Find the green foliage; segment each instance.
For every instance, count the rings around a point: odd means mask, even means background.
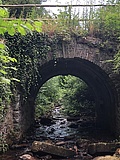
[[[39,32],[43,31],[42,30],[41,25],[42,27],[42,23],[40,22],[24,21],[24,22],[20,19],[9,21],[2,19],[0,19],[1,26],[0,27],[0,34],[4,35],[4,33],[8,32],[8,34],[12,36],[17,32],[21,34],[21,35],[25,35],[27,33],[25,32],[30,32],[32,35],[32,31],[35,30]]]
[[[6,115],[5,109],[8,105],[10,102],[10,98],[11,94],[10,85],[11,79],[12,81],[11,72],[12,70],[16,70],[17,69],[11,66],[10,65],[14,62],[16,62],[16,59],[14,58],[9,57],[8,52],[6,48],[6,47],[2,41],[0,44],[0,96],[1,94],[0,99],[0,123],[4,118],[5,113]]]
[[[7,35],[11,36],[11,40],[14,36],[16,32],[20,33],[19,35],[23,36],[24,35],[27,33],[31,34],[32,36],[32,31],[35,30],[38,32],[41,32],[41,28],[42,24],[41,22],[25,21],[20,20],[22,19],[11,20],[13,21],[8,21],[3,19],[4,17],[8,17],[9,15],[8,11],[5,9],[1,9],[0,7],[0,16],[1,14],[0,21],[0,34],[3,35],[0,44],[0,84],[1,89],[2,87],[3,84],[3,89],[2,89],[1,90],[1,94],[5,95],[3,91],[5,87],[6,85],[6,88],[10,88],[10,84],[11,80],[14,81],[19,81],[17,77],[16,78],[14,77],[13,79],[13,71],[17,70],[13,63],[15,63],[18,61],[14,58],[14,53],[13,55],[14,50],[11,50],[11,55],[8,54],[9,49],[7,48],[13,48],[13,46],[15,47],[12,43],[11,46],[7,47],[5,46],[4,41],[4,36],[7,32],[8,33]],[[0,100],[3,101],[3,98]],[[6,90],[7,92],[7,89]],[[10,94],[10,91],[9,92]]]
[[[115,72],[119,73],[120,69],[120,49],[116,55],[115,54],[114,61],[114,68]]]
[[[80,25],[79,20],[79,13],[75,14],[77,13],[73,12],[73,8],[71,7],[65,7],[64,10],[59,10],[59,12],[56,16],[56,14],[54,14],[51,16],[46,15],[46,17],[48,20],[43,23],[43,31],[46,33],[51,34],[49,35],[58,34],[60,38],[61,37],[63,36],[63,40],[65,41],[69,40],[67,41],[71,40],[71,36],[74,35],[84,35],[86,34],[84,30]],[[52,17],[53,21],[51,21],[51,19]]]
[[[114,4],[114,6],[108,6],[99,8],[98,10],[94,12],[94,16],[93,31],[94,35],[101,38],[103,41],[103,45],[104,45],[112,50],[114,50],[114,55],[115,53],[114,59],[110,60],[114,62],[114,70],[117,72],[119,72],[120,68],[120,35],[120,4],[119,0],[108,0],[108,4]],[[110,43],[108,42],[112,42],[112,44]]]
[[[36,100],[36,117],[39,117],[41,115],[45,115],[50,112],[54,105],[55,104],[59,102],[61,98],[62,94],[61,96],[61,90],[59,86],[59,76],[58,76],[56,77],[55,77],[49,80],[41,87]]]
[[[17,71],[15,77],[19,79],[24,94],[24,98],[28,96],[30,92],[32,86],[36,86],[38,82],[38,78],[42,78],[41,77],[39,74],[39,66],[41,65],[42,61],[44,61],[49,53],[51,53],[51,58],[53,57],[54,60],[54,54],[56,46],[56,43],[58,43],[58,41],[56,37],[50,37],[46,34],[42,33],[39,33],[35,31],[35,32],[32,33],[32,35],[29,33],[24,36],[24,35],[22,36],[21,34],[17,34],[13,36],[6,34],[5,37],[7,40],[7,45],[9,48],[9,52],[10,56],[14,56],[17,60],[17,64],[16,65]]]
[[[8,11],[5,9],[1,9],[0,7],[0,16],[1,14],[0,23],[0,34],[3,35],[4,35],[7,31],[8,35],[11,35],[11,37],[17,32],[18,32],[22,35],[24,35],[27,33],[25,32],[30,32],[30,34],[32,34],[32,30],[37,30],[39,32],[41,31],[41,27],[42,23],[40,22],[24,22],[21,20],[20,19],[11,21],[7,21],[3,19],[4,15],[5,17],[9,15]],[[11,58],[8,53],[8,48],[5,46],[3,38],[2,38],[0,42],[0,64],[1,62],[0,69],[0,83],[6,83],[10,84],[10,77],[8,75],[6,70],[16,70],[16,68],[12,66],[11,62],[17,62],[17,61],[14,57],[13,59],[13,54],[11,54]],[[18,79],[11,78],[11,80],[16,80]],[[7,79],[5,76],[5,75],[9,77]]]
[[[0,132],[0,153],[5,152],[8,150],[8,145],[5,139],[5,134],[4,136],[2,132]]]
[[[116,4],[116,6],[109,6],[103,7],[98,10],[95,15],[95,21],[96,31],[99,32],[97,33],[102,35],[102,38],[106,39],[105,40],[109,38],[109,40],[114,40],[112,39],[116,40],[114,39],[118,40],[118,36],[120,35],[120,4]]]
[[[30,17],[34,12],[34,17],[35,19],[35,14],[37,18],[37,15],[43,14],[44,11],[45,13],[45,9],[41,8],[43,9],[39,8],[40,9],[36,8],[31,8],[33,7],[26,8],[22,7],[24,8],[20,7],[20,8],[15,7],[17,8],[11,8],[13,7],[9,8],[10,16],[11,17],[21,18],[19,17],[24,18]],[[25,1],[21,0],[2,0],[3,4],[40,4],[41,2],[41,0],[35,0],[37,1],[31,0],[23,0]]]
[[[27,22],[29,21],[23,22],[23,21],[19,19],[11,21],[8,21],[2,18],[7,18],[9,15],[8,11],[5,9],[0,8],[0,33],[1,37],[0,42],[0,96],[0,122],[1,124],[4,120],[5,116],[7,112],[8,106],[10,104],[11,100],[11,94],[12,96],[11,89],[11,82],[16,81],[14,82],[19,82],[19,80],[13,76],[15,71],[17,71],[16,66],[15,68],[15,63],[17,63],[17,61],[12,53],[10,56],[9,52],[9,48],[5,45],[5,41],[4,36],[6,33],[11,36],[11,38],[18,32],[21,36],[26,35],[24,34],[28,33],[32,34],[32,30],[35,30],[39,32],[41,31],[41,22]],[[7,145],[5,139],[6,134],[5,136],[1,131],[0,144],[0,151],[5,151],[7,147]],[[2,142],[1,140],[2,138]],[[13,44],[12,45],[13,47]],[[13,51],[12,52],[13,54]]]
[[[59,10],[59,14],[57,16],[59,23],[60,26],[66,28],[64,27],[70,28],[74,26],[78,26],[79,25],[78,16],[79,15],[74,15],[72,12],[72,7],[66,7],[65,6],[64,11]]]
[[[74,115],[75,114],[80,113],[81,109],[87,107],[85,108],[90,108],[92,107],[93,109],[94,105],[94,99],[91,91],[86,84],[86,83],[79,79],[79,78],[72,76],[69,75],[69,76],[60,77],[59,82],[60,80],[60,86],[63,88],[64,92],[63,90],[64,95],[62,99],[63,99],[62,102],[64,105],[64,107],[66,114]]]
[[[7,51],[5,50],[5,46],[2,42],[0,45],[0,123],[2,123],[6,114],[8,104],[10,103],[10,98],[11,94],[10,87],[10,79],[7,69],[7,67],[9,67],[8,63],[10,62],[10,57],[8,55]],[[3,151],[3,152],[6,151],[7,147],[6,141],[5,141],[3,133],[1,131],[0,136],[0,152]]]
[[[79,114],[82,108],[93,108],[94,106],[94,99],[89,88],[88,87],[83,81],[76,77],[72,76],[68,75],[70,76],[58,76],[51,79],[44,84],[40,90],[40,91],[38,94],[36,101],[36,117],[38,117],[51,111],[52,107],[50,106],[55,106],[53,105],[61,103],[64,107],[63,108],[65,114],[74,115]]]
[[[0,8],[0,14],[1,12],[0,17],[1,18],[8,18],[9,14],[10,13],[6,10],[8,9]]]

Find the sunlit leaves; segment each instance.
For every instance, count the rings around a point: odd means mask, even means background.
[[[25,35],[26,33],[24,28],[20,26],[18,28],[18,32],[22,33],[21,34],[21,35]]]
[[[4,74],[4,75],[8,73],[4,70],[0,69],[0,73]]]
[[[15,33],[15,28],[12,27],[12,28],[8,30],[8,35],[9,33],[12,37]]]
[[[5,45],[2,43],[0,43],[0,49],[5,49]]]
[[[95,12],[94,17],[95,19],[94,24],[96,28],[96,30],[98,30],[103,36],[103,38],[108,37],[110,37],[112,39],[114,36],[117,40],[117,36],[120,35],[120,4],[116,4],[115,6],[109,6],[103,7],[98,9],[96,13]]]
[[[120,49],[116,55],[115,54],[114,63],[114,67],[115,71],[119,73],[120,69]]]
[[[16,78],[11,78],[12,81],[20,82],[21,81]]]
[[[21,19],[16,19],[10,20],[9,18],[9,14],[8,10],[4,8],[0,8],[0,33],[1,37],[0,42],[0,96],[0,123],[2,119],[3,120],[5,112],[3,114],[4,108],[5,107],[7,107],[10,102],[11,91],[10,86],[13,82],[17,82],[19,83],[20,81],[14,73],[17,72],[17,67],[16,69],[15,65],[17,62],[16,58],[13,58],[14,52],[14,50],[12,50],[12,54],[10,57],[8,50],[9,52],[9,50],[5,44],[4,40],[5,34],[7,34],[13,37],[14,35],[19,33],[20,35],[24,37],[27,33],[30,33],[32,36],[32,32],[35,30],[39,32],[41,32],[41,28],[42,24],[41,22],[34,22],[30,20],[26,20],[24,21]],[[3,142],[3,144],[3,150],[5,147]],[[11,47],[13,47],[14,44],[13,43]]]
[[[16,32],[18,32],[22,35],[24,35],[29,32],[32,33],[32,31],[37,30],[35,31],[41,32],[42,30],[42,22],[37,21],[35,22],[30,23],[32,22],[30,21],[23,21],[19,19],[10,21],[5,19],[0,19],[0,34],[4,35],[5,32],[9,32],[7,33],[13,36]]]
[[[6,84],[10,84],[11,80],[1,76],[0,79],[0,84],[4,84],[5,83]]]
[[[114,69],[117,73],[120,69],[120,49],[119,51],[120,45],[120,13],[120,3],[113,1],[108,0],[108,2],[114,4],[116,3],[117,4],[113,6],[109,6],[103,7],[98,9],[94,15],[95,20],[94,22],[95,34],[101,37],[98,38],[102,38],[105,43],[110,41],[114,43],[115,45],[116,46],[111,45],[110,47],[108,42],[106,46],[107,47],[109,47],[114,48],[116,52],[114,57],[114,61],[113,59],[106,62],[113,62],[114,64]]]
[[[23,37],[26,33],[29,33],[29,31],[32,35],[32,31],[37,30],[35,31],[41,32],[42,24],[41,22],[35,22],[28,20],[30,21],[24,21],[20,19],[10,20],[6,19],[4,19],[9,17],[9,14],[7,10],[2,8],[0,8],[0,34],[3,35],[7,32],[8,34],[12,36],[16,33],[20,33]],[[11,67],[7,66],[5,67],[5,64],[17,62],[18,61],[14,58],[10,57],[7,53],[5,44],[3,42],[1,43],[0,44],[0,60],[1,64],[0,69],[0,76],[1,78],[1,74],[6,75],[7,75],[7,72],[8,71],[10,70],[14,70],[14,71],[16,70],[15,67]],[[4,77],[5,79],[3,80],[2,81],[3,77],[2,75],[1,81],[6,83],[7,82],[5,77]],[[11,79],[15,81],[15,80],[19,81],[18,80],[14,78],[15,79]],[[7,68],[7,70],[6,72],[5,68],[6,70]],[[3,65],[4,63],[4,67]]]
[[[9,13],[7,9],[5,8],[0,8],[0,18],[8,18],[9,17]]]
[[[34,22],[35,28],[35,29],[37,32],[41,32],[42,30],[42,22],[36,21]]]

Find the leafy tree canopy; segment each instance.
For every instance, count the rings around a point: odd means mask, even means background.
[[[33,7],[26,8],[22,7],[24,8],[16,8],[18,7],[14,8],[11,7],[10,9],[9,7],[10,17],[14,17],[18,18],[22,17],[23,18],[29,17],[33,12],[35,12],[34,15],[35,13],[40,16],[41,15],[42,15],[47,11],[43,8],[31,8]],[[42,0],[34,0],[36,1],[32,0],[23,0],[25,1],[21,0],[2,0],[2,3],[5,4],[41,4],[42,2]]]

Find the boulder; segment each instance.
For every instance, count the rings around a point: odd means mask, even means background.
[[[76,144],[78,148],[82,148],[87,149],[90,142],[89,140],[85,139],[78,139],[76,142]]]
[[[120,159],[120,148],[116,148],[118,149],[116,150],[114,156],[119,157]]]
[[[46,125],[49,126],[55,123],[56,122],[54,122],[52,117],[41,117],[40,122],[42,125]]]
[[[48,143],[44,142],[34,141],[32,145],[32,148],[31,148],[33,152],[43,152],[49,154],[58,156],[63,157],[73,157],[76,153],[72,150],[66,149],[62,147],[53,145],[53,144]]]

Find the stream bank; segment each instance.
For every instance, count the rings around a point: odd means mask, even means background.
[[[111,135],[106,131],[96,127],[96,121],[94,112],[90,109],[89,110],[85,110],[83,109],[80,114],[81,115],[71,116],[65,116],[63,112],[61,112],[62,106],[56,106],[53,110],[51,115],[49,116],[45,116],[40,118],[35,121],[35,124],[32,129],[28,131],[26,138],[21,142],[10,147],[10,150],[4,154],[0,155],[0,160],[19,160],[21,159],[26,160],[30,159],[31,160],[45,160],[54,159],[52,160],[58,159],[63,160],[61,159],[78,160],[90,160],[97,156],[102,156],[108,154],[112,155],[114,154],[116,149],[120,147],[120,143],[115,141],[114,137]],[[34,152],[31,148],[32,145],[34,141],[45,143],[46,145],[50,144],[51,147],[52,145],[52,149],[49,154],[49,152],[45,150]],[[60,149],[61,147],[68,150],[75,152],[74,156],[66,157],[62,155],[60,156]],[[58,151],[57,151],[59,154],[55,154],[54,151],[58,146]],[[94,143],[96,145],[91,145]]]

